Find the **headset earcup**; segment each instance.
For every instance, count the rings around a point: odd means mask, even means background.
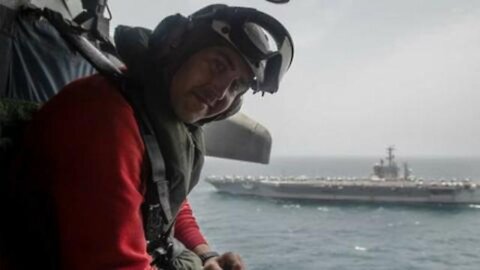
[[[148,47],[149,38],[152,31],[148,29],[140,27],[132,27],[121,25],[116,27],[114,35],[114,39],[117,51],[122,61],[128,66],[132,65],[134,63],[138,60],[138,56],[142,54]]]
[[[156,59],[160,59],[168,55],[171,51],[173,49],[177,47],[182,43],[185,32],[188,30],[189,20],[185,17],[179,14],[177,14],[168,17],[161,21],[154,30],[150,38],[149,43],[149,50],[154,54]]]

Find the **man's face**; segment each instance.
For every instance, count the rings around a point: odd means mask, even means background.
[[[252,76],[251,70],[241,57],[232,49],[225,47],[208,47],[194,54],[183,64],[182,64],[173,77],[170,89],[170,100],[174,111],[179,119],[186,123],[194,123],[198,121],[216,116],[226,111],[230,106],[237,96],[242,95],[247,88],[248,82]]]

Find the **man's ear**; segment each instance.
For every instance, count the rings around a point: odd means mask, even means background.
[[[189,21],[188,19],[180,14],[176,14],[168,17],[161,21],[157,26],[150,37],[149,44],[149,50],[154,53],[154,54],[157,59],[161,59],[170,54],[171,51],[176,48],[183,42],[184,36],[188,29]]]

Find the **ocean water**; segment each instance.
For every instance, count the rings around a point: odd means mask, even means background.
[[[209,184],[202,180],[190,196],[190,200],[198,221],[210,244],[218,251],[235,251],[241,255],[249,269],[256,270],[276,269],[280,270],[293,269],[390,269],[394,270],[417,269],[437,270],[442,269],[473,270],[480,269],[480,205],[447,206],[443,205],[416,205],[336,203],[308,202],[237,196],[219,193]],[[269,166],[217,159],[207,159],[203,175],[278,175],[335,176],[339,177],[368,176],[377,158],[362,157],[348,158],[328,157],[316,158],[274,158]],[[411,158],[406,157],[416,176],[426,178],[465,179],[480,180],[480,158]]]

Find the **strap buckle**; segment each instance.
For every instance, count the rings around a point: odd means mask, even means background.
[[[159,267],[161,269],[173,269],[172,267],[173,253],[173,245],[172,241],[167,241],[167,245],[165,246],[161,246],[157,248],[153,251],[151,255],[153,259],[150,265]]]

